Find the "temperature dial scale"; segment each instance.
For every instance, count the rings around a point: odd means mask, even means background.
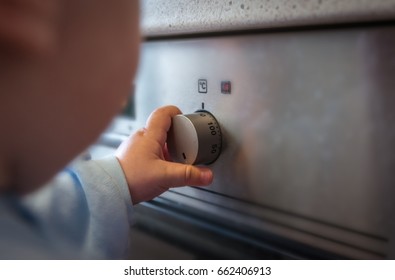
[[[172,125],[168,133],[168,139],[167,144],[170,156],[174,161],[189,164],[209,164],[215,161],[219,156],[221,152],[222,142],[222,136],[219,124],[213,115],[206,111],[198,111],[194,113],[183,115],[177,115],[172,118]]]

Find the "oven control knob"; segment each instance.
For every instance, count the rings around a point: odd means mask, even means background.
[[[191,114],[181,115],[177,115],[172,118],[172,124],[168,134],[167,146],[170,155],[173,160],[177,162],[189,164],[209,164],[215,161],[220,155],[222,143],[222,137],[220,127],[216,119],[211,113],[202,110]]]

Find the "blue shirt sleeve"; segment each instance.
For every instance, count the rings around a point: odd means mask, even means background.
[[[91,253],[104,258],[125,258],[128,251],[130,227],[132,224],[133,208],[129,190],[123,171],[117,159],[113,156],[104,159],[81,162],[73,167],[69,171],[73,178],[76,185],[80,185],[84,193],[87,204],[87,214],[89,217],[89,221],[86,227],[84,247],[87,253]]]
[[[24,207],[30,211],[35,218],[36,233],[44,236],[51,246],[52,250],[59,250],[59,258],[63,258],[61,254],[72,249],[71,256],[77,256],[77,258],[98,259],[119,259],[126,258],[128,254],[130,228],[133,222],[133,207],[127,183],[121,167],[117,159],[113,156],[98,160],[81,161],[73,165],[60,174],[37,193],[27,198],[24,202]]]

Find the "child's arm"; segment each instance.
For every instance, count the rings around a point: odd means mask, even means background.
[[[167,132],[171,125],[171,117],[182,113],[177,107],[171,106],[166,106],[155,110],[150,116],[145,127],[133,135],[118,148],[116,155],[124,172],[132,198],[133,204],[149,200],[159,195],[172,187],[184,186],[188,185],[199,186],[209,185],[212,181],[213,177],[211,170],[207,168],[188,165],[167,161],[167,153],[166,144]]]
[[[67,168],[37,192],[25,197],[21,204],[17,201],[13,202],[19,207],[12,207],[18,213],[12,213],[13,220],[11,225],[2,223],[0,218],[0,225],[8,226],[7,235],[3,234],[0,240],[0,257],[29,259],[61,259],[65,258],[78,259],[113,259],[126,258],[129,251],[129,241],[130,227],[133,222],[133,208],[126,180],[118,160],[113,155],[99,160],[79,161]],[[8,214],[3,211],[4,216]]]
[[[9,238],[3,238],[0,242],[1,251],[0,257],[5,256],[13,258],[99,258],[110,259],[126,257],[128,252],[129,231],[133,218],[133,204],[154,198],[171,187],[190,185],[206,185],[212,182],[212,173],[209,169],[166,161],[167,155],[165,144],[168,130],[171,124],[171,116],[181,113],[176,107],[168,106],[159,109],[152,113],[145,128],[136,133],[123,143],[117,151],[117,159],[113,156],[99,160],[81,161],[66,169],[38,193],[26,198],[20,212],[27,213],[33,217],[27,230],[9,230]],[[27,238],[18,239],[21,231]],[[44,240],[45,246],[33,240]],[[16,225],[26,227],[23,221]]]

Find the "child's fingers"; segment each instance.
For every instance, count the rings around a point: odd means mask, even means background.
[[[171,125],[171,121],[172,117],[176,115],[181,114],[181,111],[177,107],[173,106],[167,106],[156,109],[154,112],[153,111],[147,121],[146,127],[147,131],[147,135],[158,142],[162,146],[164,145],[167,137],[167,133]]]
[[[212,183],[213,178],[213,174],[211,170],[207,168],[183,164],[179,163],[167,162],[163,162],[165,166],[164,167],[164,178],[162,178],[162,184],[169,188],[173,187],[188,186],[206,186]]]
[[[172,161],[167,147],[167,143],[165,143],[165,145],[163,147],[163,151],[164,159],[167,161]]]

